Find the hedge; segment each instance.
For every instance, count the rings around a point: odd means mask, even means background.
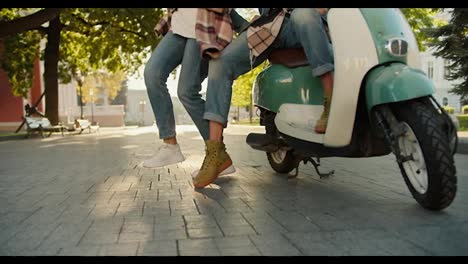
[[[466,115],[458,115],[457,117],[459,121],[460,125],[460,126],[459,130],[462,131],[468,131],[468,114]]]

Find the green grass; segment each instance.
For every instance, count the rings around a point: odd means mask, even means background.
[[[462,109],[461,113],[465,115],[468,114],[468,105],[464,105],[462,108]]]
[[[453,107],[447,106],[445,106],[443,107],[446,112],[450,114],[454,114],[455,110],[455,108]]]
[[[25,133],[21,133],[7,132],[0,132],[0,137],[8,137],[12,136],[25,135]]]
[[[26,133],[24,132],[15,133],[13,132],[0,132],[0,140],[10,140],[21,138],[26,136]]]
[[[468,114],[466,115],[458,115],[457,117],[460,123],[460,126],[459,131],[468,131]]]

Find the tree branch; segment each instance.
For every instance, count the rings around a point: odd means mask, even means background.
[[[141,38],[143,39],[146,37],[140,33],[133,31],[129,30],[119,27],[118,27],[120,30],[120,32],[124,32],[129,33],[136,35]]]
[[[139,36],[140,38],[144,38],[144,35],[141,33],[129,30],[119,26],[115,25],[114,25],[108,21],[104,21],[92,22],[87,21],[81,17],[76,15],[73,15],[75,18],[83,24],[84,24],[90,27],[99,26],[97,25],[104,26],[108,26],[113,27],[119,29],[120,32],[124,32],[133,34]],[[86,31],[88,32],[80,32],[83,33],[89,33],[89,30]],[[69,29],[67,30],[72,31],[74,31],[75,30]]]
[[[74,17],[82,23],[88,26],[93,27],[99,25],[107,25],[111,23],[107,21],[101,21],[92,23],[92,22],[87,21],[83,18],[75,14],[73,14],[73,18]]]
[[[4,21],[0,22],[0,38],[30,30],[36,29],[43,24],[53,19],[59,15],[63,8],[46,8],[42,10],[27,16],[18,18],[10,21]]]

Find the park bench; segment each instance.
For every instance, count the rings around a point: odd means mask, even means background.
[[[80,130],[79,133],[80,135],[84,130],[88,129],[89,131],[90,134],[93,128],[94,129],[97,131],[99,131],[99,126],[98,124],[94,125],[88,120],[86,119],[77,119],[75,122],[75,129]]]
[[[89,120],[85,119],[76,119],[75,122],[75,127],[77,130],[81,130],[79,132],[80,135],[84,130],[88,129],[90,134],[91,132],[91,122]]]
[[[45,117],[35,117],[28,116],[24,117],[27,130],[26,138],[37,132],[38,133],[43,137],[44,137],[44,132],[49,132],[48,137],[54,132],[61,132],[62,136],[64,136],[64,131],[68,130],[67,129],[67,128],[61,124],[54,126],[50,123],[49,119]]]

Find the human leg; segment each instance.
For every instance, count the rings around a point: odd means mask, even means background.
[[[332,72],[334,68],[333,61],[333,53],[322,20],[320,13],[315,8],[297,8],[292,11],[290,22],[295,32],[296,36],[303,47],[310,64],[313,70],[313,75],[319,77],[322,83],[324,90],[324,110],[315,127],[315,131],[318,133],[325,133],[328,121],[328,117],[330,109],[331,100],[333,89],[333,76]]]
[[[200,133],[204,140],[209,139],[209,122],[203,118],[205,110],[205,100],[203,100],[200,93],[202,86],[201,84],[208,74],[208,61],[201,58],[199,51],[199,46],[195,39],[188,39],[185,47],[183,59],[182,60],[178,86],[178,96]]]
[[[214,181],[221,173],[232,165],[232,161],[226,151],[225,145],[223,142],[223,130],[227,124],[232,92],[232,85],[234,80],[239,76],[247,72],[260,63],[261,59],[256,61],[252,68],[250,62],[249,53],[249,49],[247,44],[246,33],[244,32],[229,45],[226,48],[218,59],[210,60],[207,96],[204,118],[210,121],[209,127],[210,131],[209,140],[206,141],[206,155],[204,161],[198,174],[193,180],[195,188],[202,188]]]
[[[177,35],[173,34],[170,31],[161,41],[152,54],[146,65],[144,72],[144,78],[149,98],[155,117],[159,132],[159,136],[164,142],[163,146],[159,148],[154,157],[145,161],[143,164],[144,167],[159,167],[183,161],[184,158],[177,143],[173,110],[171,98],[167,88],[166,82],[169,75],[181,62],[183,55],[180,51],[185,48],[186,39]]]

